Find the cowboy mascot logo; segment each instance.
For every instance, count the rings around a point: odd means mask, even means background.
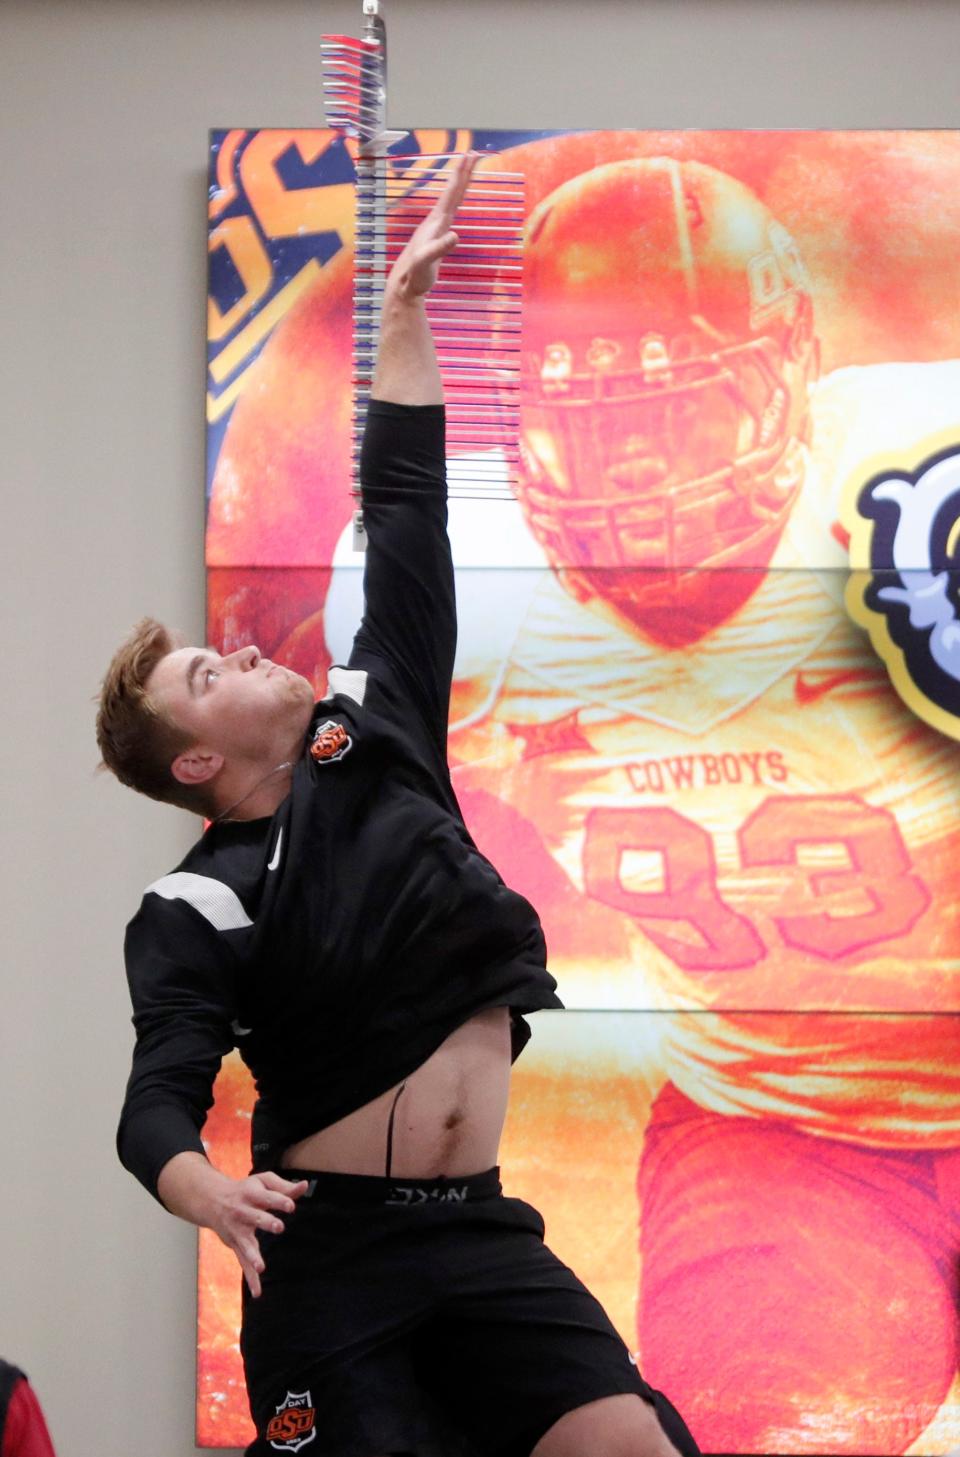
[[[868,630],[874,647],[884,661],[897,692],[911,710],[930,725],[953,738],[960,739],[960,442],[954,441],[928,450],[914,470],[891,466],[873,476],[863,487],[847,491],[845,524],[850,532],[851,577],[847,589],[847,607],[853,619]]]

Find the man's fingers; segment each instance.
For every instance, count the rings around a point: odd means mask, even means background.
[[[291,1181],[283,1178],[272,1171],[268,1171],[257,1176],[265,1188],[281,1192],[294,1199],[299,1199],[308,1187],[308,1180]]]
[[[235,1245],[236,1250],[239,1258],[257,1272],[262,1272],[265,1267],[264,1261],[258,1244],[255,1235],[238,1238]]]
[[[276,1189],[287,1190],[296,1186],[294,1183],[283,1178],[273,1171],[265,1171],[254,1176],[266,1187]],[[307,1181],[297,1181],[304,1184]]]
[[[254,1227],[270,1233],[277,1234],[283,1233],[285,1229],[284,1223],[273,1214],[264,1210],[260,1210],[253,1213],[252,1220]]]
[[[451,180],[451,195],[459,204],[466,192],[475,169],[480,159],[480,154],[472,151],[460,155]]]
[[[468,152],[460,156],[451,174],[446,187],[439,200],[438,206],[443,216],[452,218],[462,202],[479,159],[480,153]]]
[[[449,231],[424,248],[423,262],[429,264],[439,260],[455,248],[460,239],[455,231]]]
[[[286,1213],[293,1213],[296,1208],[295,1198],[280,1192],[262,1188],[256,1191],[251,1190],[249,1197],[251,1206],[257,1209],[277,1210]]]
[[[256,1299],[260,1297],[262,1290],[258,1272],[241,1258],[240,1262],[242,1271],[252,1296]]]
[[[255,1239],[236,1240],[234,1250],[251,1293],[255,1297],[259,1297],[261,1293],[260,1275],[266,1267]]]
[[[261,1229],[274,1233],[282,1233],[285,1227],[278,1214],[291,1214],[295,1211],[296,1205],[284,1196],[263,1190],[251,1192],[245,1200],[238,1204],[234,1212],[234,1226],[242,1229]]]

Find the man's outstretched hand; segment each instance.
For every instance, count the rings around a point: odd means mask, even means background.
[[[259,1297],[264,1263],[257,1240],[258,1230],[279,1234],[285,1229],[283,1217],[291,1215],[308,1187],[306,1180],[288,1180],[273,1172],[253,1174],[244,1179],[233,1179],[212,1166],[203,1154],[188,1149],[173,1156],[164,1166],[158,1178],[158,1193],[167,1210],[195,1224],[212,1229],[237,1257],[252,1296]]]
[[[453,224],[479,159],[479,153],[469,152],[458,158],[444,190],[427,216],[415,230],[393,266],[388,281],[388,288],[400,298],[411,300],[425,296],[436,281],[440,261],[456,246],[458,239]]]
[[[209,1216],[209,1225],[237,1258],[252,1296],[256,1298],[261,1294],[260,1276],[265,1267],[257,1239],[259,1229],[278,1235],[286,1228],[280,1214],[291,1215],[295,1210],[297,1200],[307,1191],[306,1181],[288,1181],[271,1171],[235,1181],[230,1179],[220,1187]]]

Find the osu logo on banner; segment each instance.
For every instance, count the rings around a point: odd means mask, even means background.
[[[316,762],[333,762],[341,759],[352,748],[352,740],[343,725],[330,720],[316,728],[310,750],[311,755]]]
[[[873,477],[854,497],[850,514],[852,576],[848,590],[848,610],[860,625],[867,628],[899,694],[910,709],[938,730],[960,740],[960,446],[954,444],[928,457],[915,471],[889,470]]]
[[[294,1453],[313,1440],[316,1434],[315,1418],[316,1414],[309,1391],[297,1394],[288,1392],[282,1404],[276,1408],[276,1413],[267,1426],[266,1439],[275,1449]]]

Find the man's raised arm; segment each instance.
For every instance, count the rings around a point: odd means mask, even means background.
[[[360,461],[362,499],[367,541],[364,581],[365,612],[350,659],[350,666],[373,671],[386,662],[399,686],[410,725],[418,720],[425,730],[439,767],[446,773],[446,731],[456,640],[456,616],[453,569],[446,529],[446,475],[443,388],[424,300],[436,280],[440,262],[459,242],[452,226],[479,157],[468,153],[456,161],[444,192],[401,252],[387,280],[382,311],[378,351]]]

